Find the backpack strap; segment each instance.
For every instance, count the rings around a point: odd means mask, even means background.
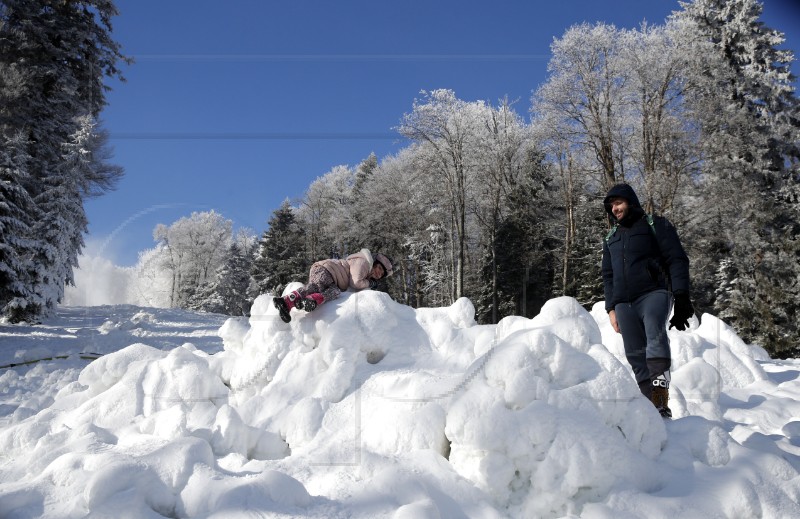
[[[655,227],[653,214],[647,212],[646,217],[647,223],[648,223],[652,231],[654,236],[657,236]]]
[[[610,239],[615,233],[619,225],[620,224],[616,223],[614,225],[607,234],[604,239],[604,240],[607,244]]]

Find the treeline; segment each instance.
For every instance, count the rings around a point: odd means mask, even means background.
[[[83,246],[87,223],[83,203],[86,198],[98,195],[113,187],[122,174],[121,168],[109,162],[108,137],[96,120],[106,103],[104,77],[121,77],[116,63],[128,61],[120,53],[118,44],[110,38],[110,18],[117,13],[110,1],[3,0],[0,4],[0,313],[13,322],[24,320],[35,321],[62,300],[65,285],[73,282],[73,269]]]
[[[339,166],[314,181],[294,208],[287,202],[272,215],[269,229],[261,237],[253,277],[262,291],[275,291],[291,280],[304,280],[309,262],[323,257],[342,256],[365,246],[393,256],[399,269],[386,288],[396,299],[413,306],[447,305],[462,295],[473,299],[480,322],[496,322],[507,314],[533,316],[547,298],[570,294],[587,307],[602,298],[600,273],[601,241],[609,225],[600,203],[608,188],[618,182],[631,183],[649,211],[667,216],[676,224],[692,262],[692,296],[699,313],[710,312],[730,322],[746,340],[757,342],[777,356],[798,355],[800,276],[799,104],[793,88],[792,51],[781,50],[782,34],[763,25],[761,4],[753,0],[698,0],[686,4],[663,25],[645,25],[631,31],[600,23],[575,25],[553,43],[548,80],[533,93],[528,122],[507,99],[494,103],[461,100],[450,90],[423,92],[396,128],[411,144],[393,156],[379,160],[372,155],[354,168]]]
[[[261,237],[233,236],[229,222],[216,213],[200,213],[156,230],[157,246],[140,257],[137,290],[157,298],[150,303],[240,314],[258,293],[279,291],[288,282],[305,280],[310,263],[323,257],[342,256],[366,247],[393,257],[398,272],[382,286],[396,299],[412,306],[445,306],[464,295],[474,302],[480,323],[496,322],[506,315],[533,316],[549,297],[569,294],[588,307],[602,298],[600,273],[601,241],[609,226],[600,202],[608,188],[618,182],[632,183],[648,210],[668,217],[675,223],[691,258],[694,306],[729,321],[746,340],[761,344],[774,355],[796,356],[800,299],[800,106],[793,87],[792,52],[781,48],[784,36],[761,22],[762,5],[754,0],[693,0],[663,23],[628,30],[601,23],[575,25],[553,42],[548,78],[534,93],[528,107],[504,98],[496,102],[461,100],[450,90],[423,91],[396,129],[410,144],[391,157],[368,157],[353,167],[339,165],[312,182],[302,199],[277,207]],[[38,315],[58,301],[70,280],[86,226],[82,200],[112,187],[121,170],[110,165],[96,118],[104,103],[102,77],[118,77],[119,48],[108,36],[111,2],[14,1],[0,3],[0,132],[3,140],[0,152],[0,305],[12,321]]]

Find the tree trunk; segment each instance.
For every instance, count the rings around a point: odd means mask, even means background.
[[[496,239],[493,232],[491,238],[491,249],[492,287],[492,324],[497,324],[498,306],[498,284],[497,273],[496,250]]]
[[[528,318],[527,311],[527,288],[529,280],[529,265],[526,264],[525,268],[522,289],[522,316]]]

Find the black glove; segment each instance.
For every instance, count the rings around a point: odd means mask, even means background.
[[[687,292],[678,292],[674,294],[674,312],[673,316],[670,320],[670,330],[673,326],[680,331],[683,331],[689,327],[688,319],[691,318],[694,313],[694,309]]]
[[[370,289],[374,289],[377,287],[378,283],[377,281],[371,278],[369,278],[369,287]]]

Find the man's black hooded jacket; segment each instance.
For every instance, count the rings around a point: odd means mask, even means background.
[[[674,227],[666,218],[654,216],[654,229],[651,229],[637,196],[631,186],[623,183],[611,188],[604,201],[604,206],[612,221],[618,224],[615,232],[604,241],[603,250],[602,271],[604,286],[606,311],[612,310],[616,304],[634,301],[643,295],[654,290],[667,288],[670,282],[673,293],[689,292],[689,261]],[[614,198],[624,198],[629,202],[629,214],[621,221],[617,221],[612,212],[610,202]]]

